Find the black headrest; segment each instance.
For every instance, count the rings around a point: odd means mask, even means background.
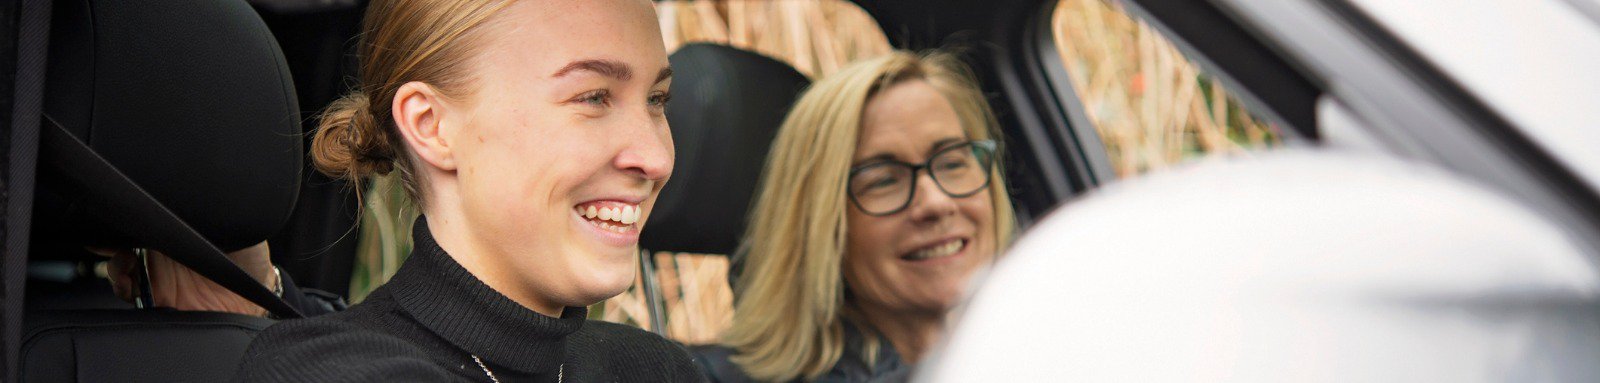
[[[807,78],[785,63],[750,52],[722,45],[687,44],[671,55],[670,61],[675,73],[671,89],[674,98],[666,110],[676,148],[676,162],[672,178],[661,193],[642,236],[641,245],[648,250],[719,254],[728,254],[736,249],[746,223],[746,213],[753,198],[771,142],[790,107],[810,82]]]
[[[280,49],[260,17],[243,0],[170,0],[142,2],[115,0],[60,0],[54,1],[45,92],[45,115],[87,144],[219,248],[232,251],[263,241],[281,228],[293,208],[298,191],[302,157],[298,107],[292,81]],[[139,247],[139,240],[120,235],[114,227],[129,217],[98,217],[69,191],[53,190],[42,173],[34,229],[41,237],[94,245]]]

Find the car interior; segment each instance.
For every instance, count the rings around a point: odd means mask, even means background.
[[[642,287],[646,296],[655,296],[661,287],[656,279],[656,258],[648,254],[663,252],[734,255],[745,227],[747,211],[757,191],[761,169],[772,141],[789,107],[811,81],[788,64],[754,53],[723,45],[694,43],[681,47],[669,57],[676,73],[671,90],[676,97],[666,110],[677,154],[673,178],[664,188],[650,220],[642,231],[640,246],[645,254],[641,259]],[[651,328],[661,329],[667,327],[660,300],[651,300],[648,306]],[[731,282],[737,275],[736,259],[728,275]]]
[[[274,262],[301,284],[347,294],[354,255],[355,188],[312,170],[301,155],[313,113],[340,94],[355,68],[349,57],[364,2],[327,2],[317,7],[292,2],[173,2],[158,7],[86,0],[82,2],[54,2],[50,36],[50,71],[45,89],[45,117],[81,139],[217,248],[227,250],[271,239]],[[226,378],[251,337],[271,321],[227,314],[136,309],[112,296],[93,272],[94,256],[82,251],[83,245],[153,246],[149,239],[130,232],[143,218],[99,215],[85,200],[85,187],[57,186],[42,169],[35,203],[34,248],[29,263],[27,330],[22,338],[22,381],[162,380],[211,381]],[[766,150],[789,105],[811,81],[787,63],[732,46],[690,42],[670,55],[677,77],[668,114],[678,155],[677,168],[642,239],[642,285],[647,296],[661,293],[653,252],[735,254]],[[1008,140],[1008,175],[1023,223],[1111,176],[1106,163],[1097,161],[1100,149],[1069,137],[1086,133],[1068,126],[1062,114],[1040,64],[1047,54],[1031,41],[1048,17],[1040,0],[988,3],[936,0],[918,5],[860,0],[855,3],[874,18],[899,49],[956,48],[969,60],[994,106]],[[664,328],[659,300],[650,300],[651,330]],[[729,278],[739,275],[736,259]]]
[[[25,329],[22,336],[20,381],[219,381],[227,379],[251,339],[274,320],[226,313],[136,309],[112,296],[106,280],[78,267],[98,260],[83,247],[162,248],[182,263],[258,302],[278,299],[221,255],[260,242],[280,231],[296,201],[301,169],[299,107],[283,56],[260,17],[245,3],[200,1],[134,4],[111,1],[64,1],[54,3],[44,106],[44,122],[30,265],[61,265],[65,273],[29,279]],[[277,312],[292,318],[293,309]]]
[[[115,297],[105,277],[105,259],[85,247],[155,248],[284,319],[300,314],[226,259],[223,253],[268,241],[274,263],[298,285],[350,297],[358,260],[363,185],[349,185],[316,172],[305,155],[318,112],[353,84],[353,49],[365,0],[177,0],[135,4],[110,0],[24,0],[0,6],[17,27],[0,31],[3,93],[36,96],[1,99],[2,118],[34,131],[37,147],[6,137],[6,225],[0,329],[4,329],[5,380],[35,382],[106,381],[226,381],[254,336],[277,320],[222,313],[143,309]],[[1298,40],[1250,28],[1249,6],[1218,6],[1232,1],[1128,0],[1117,7],[1161,34],[1214,78],[1246,109],[1235,113],[1262,120],[1287,145],[1312,145],[1351,133],[1383,150],[1404,151],[1527,197],[1583,234],[1581,240],[1600,244],[1600,199],[1571,172],[1526,170],[1559,166],[1455,83],[1438,79],[1437,69],[1413,62],[1399,66],[1415,76],[1421,113],[1455,110],[1463,128],[1423,137],[1383,123],[1404,120],[1402,108],[1361,99],[1363,93],[1407,83],[1359,82],[1334,70],[1307,65]],[[896,50],[955,49],[970,66],[999,118],[1004,166],[1021,228],[1040,220],[1058,206],[1124,177],[1085,103],[1084,87],[1075,87],[1064,69],[1073,67],[1051,33],[1058,0],[849,0],[873,20]],[[641,239],[639,290],[647,313],[636,325],[667,335],[665,295],[685,293],[659,276],[677,258],[656,256],[664,252],[728,257],[727,284],[739,274],[738,248],[769,145],[787,110],[814,78],[772,55],[720,43],[690,42],[671,52],[674,100],[667,107],[678,162]],[[1358,53],[1404,61],[1417,55],[1387,42]],[[1472,152],[1447,150],[1484,137],[1509,137],[1507,145],[1469,145]],[[1328,20],[1360,19],[1340,8]]]

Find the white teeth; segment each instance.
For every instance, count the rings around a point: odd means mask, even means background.
[[[604,221],[610,221],[607,223],[602,223],[604,228],[616,231],[623,232],[636,223],[640,222],[643,215],[643,209],[637,206],[631,205],[627,205],[616,207],[599,207],[595,205],[591,205],[586,207],[579,207],[575,209],[580,216],[593,220]]]
[[[631,206],[626,206],[622,208],[620,216],[618,217],[618,221],[624,224],[632,224],[634,220],[634,211],[635,209]]]
[[[614,225],[607,223],[599,223],[598,225],[604,230],[606,230],[620,233],[624,233],[628,231],[629,226],[618,225]]]
[[[965,240],[953,240],[941,245],[917,251],[912,254],[909,258],[917,260],[936,258],[952,255],[961,249]]]

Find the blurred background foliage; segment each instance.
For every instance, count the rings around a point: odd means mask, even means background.
[[[1163,168],[1205,155],[1244,153],[1244,149],[1271,146],[1280,142],[1280,135],[1275,127],[1252,116],[1212,77],[1203,73],[1170,42],[1149,25],[1130,17],[1120,5],[1108,0],[1060,0],[1052,17],[1053,35],[1069,78],[1105,146],[1117,175],[1125,177]]]
[[[1052,28],[1068,76],[1103,141],[1118,176],[1127,177],[1206,155],[1246,153],[1246,149],[1276,145],[1280,139],[1277,128],[1248,114],[1217,81],[1204,73],[1151,27],[1132,18],[1109,0],[1061,0],[1054,13]],[[886,53],[892,48],[882,30],[863,10],[844,0],[681,0],[656,3],[665,42],[669,52],[689,42],[720,43],[764,54],[788,63],[812,79],[826,76],[853,61]],[[723,255],[660,253],[652,255],[657,264],[668,337],[689,344],[713,343],[732,320],[732,293],[727,283],[728,259]],[[392,176],[373,180],[363,194],[364,211],[350,299],[357,302],[392,276],[411,249],[410,231],[417,212]],[[649,327],[648,302],[636,277],[635,286],[619,296],[591,307],[590,318]]]

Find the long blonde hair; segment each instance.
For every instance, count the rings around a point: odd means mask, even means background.
[[[923,80],[943,94],[956,111],[969,140],[998,139],[997,123],[965,65],[948,53],[917,54],[898,50],[885,56],[858,62],[816,83],[804,93],[784,121],[772,145],[741,251],[746,263],[738,281],[734,320],[723,341],[737,352],[732,360],[754,379],[769,381],[817,378],[839,361],[844,350],[844,324],[848,311],[841,269],[846,244],[847,178],[867,101],[880,90],[904,81]],[[998,255],[1012,237],[1016,222],[1000,168],[997,164],[991,174],[991,190]],[[880,345],[870,336],[863,353],[871,364]],[[864,323],[853,323],[859,328],[870,331]]]

